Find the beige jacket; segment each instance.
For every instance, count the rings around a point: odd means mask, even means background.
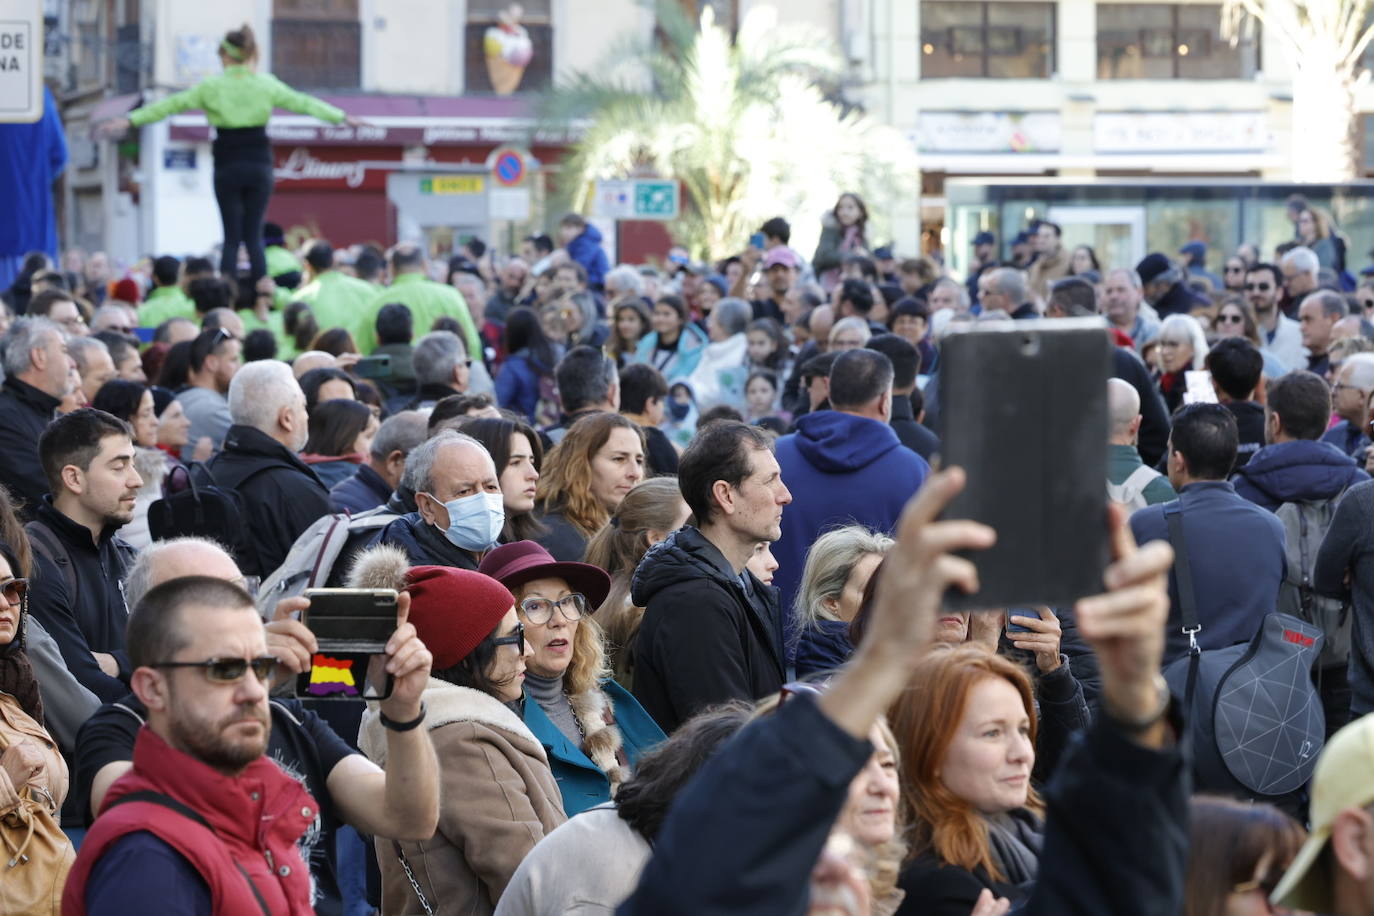
[[[426,722],[438,756],[441,779],[441,817],[436,835],[425,842],[403,842],[399,846],[414,879],[435,913],[462,916],[489,916],[521,861],[544,836],[566,820],[559,791],[542,746],[510,708],[487,694],[432,678],[423,696],[428,711]],[[382,913],[423,915],[424,911],[392,841],[378,839],[376,845],[382,880]],[[368,708],[360,730],[360,749],[378,765],[386,765],[386,738],[375,708]]]
[[[1048,303],[1050,288],[1053,283],[1068,276],[1070,271],[1070,252],[1061,246],[1058,252],[1052,255],[1045,255],[1038,258],[1032,263],[1028,271],[1028,283],[1032,291],[1042,302]],[[1018,307],[1021,303],[1013,303],[1012,308]]]

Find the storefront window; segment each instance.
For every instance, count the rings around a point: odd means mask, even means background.
[[[1100,4],[1096,5],[1098,72],[1099,79],[1251,79],[1259,69],[1259,39],[1257,28],[1246,28],[1235,46],[1221,35],[1221,5],[1145,4]]]
[[[957,0],[953,2],[921,2],[921,77],[1049,78],[1053,73],[1054,53],[1055,4],[1050,3],[1011,2],[975,2]]]
[[[357,0],[274,0],[274,17],[272,21],[272,73],[291,86],[319,89],[358,89],[361,83],[361,33]]]
[[[542,91],[551,85],[553,66],[552,56],[553,36],[550,0],[534,0],[522,3],[512,3],[507,0],[469,0],[465,45],[465,90],[470,93],[492,93],[498,95]]]

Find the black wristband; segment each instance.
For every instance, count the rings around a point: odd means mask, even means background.
[[[397,722],[391,719],[384,713],[379,712],[379,719],[384,728],[396,732],[404,732],[412,730],[419,726],[424,720],[427,713],[427,709],[425,704],[422,700],[420,711],[415,719],[405,722]]]

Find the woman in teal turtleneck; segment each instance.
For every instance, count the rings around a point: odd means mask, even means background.
[[[240,243],[247,246],[253,283],[267,274],[261,228],[272,190],[274,165],[266,126],[275,107],[315,116],[329,123],[359,124],[337,107],[294,90],[270,74],[256,72],[258,50],[252,29],[246,25],[227,33],[218,49],[224,73],[207,77],[195,86],[101,126],[102,134],[118,134],[130,126],[139,127],[186,110],[201,109],[217,133],[213,142],[214,186],[223,226],[224,243],[221,258],[221,274],[235,277]]]

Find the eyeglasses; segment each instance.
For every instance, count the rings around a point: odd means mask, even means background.
[[[1242,265],[1229,265],[1224,268],[1225,272],[1229,273],[1234,272],[1243,272],[1246,268]]]
[[[0,583],[0,594],[9,605],[22,603],[25,599],[29,582],[28,578],[9,578]]]
[[[525,644],[524,626],[523,623],[517,622],[511,635],[503,637],[493,637],[492,644],[497,647],[508,645],[512,645],[516,647],[518,652],[523,653]]]
[[[1244,288],[1248,291],[1269,291],[1274,288],[1272,284],[1268,283],[1247,283]]]
[[[545,624],[551,620],[554,608],[557,607],[564,619],[570,621],[578,621],[586,613],[586,599],[582,594],[574,593],[554,601],[537,597],[525,598],[518,607],[531,624]]]
[[[200,662],[169,662],[157,663],[147,666],[154,668],[200,668],[208,680],[218,683],[231,683],[239,681],[250,668],[260,682],[267,683],[271,681],[278,662],[273,656],[263,656],[252,659],[234,658],[215,658]]]
[[[802,695],[807,695],[818,697],[822,694],[821,688],[813,684],[802,682],[792,682],[785,685],[780,689],[778,705],[783,705],[789,698]]]
[[[1220,314],[1217,319],[1217,323],[1233,323],[1238,324],[1243,323],[1243,316],[1234,314]]]

